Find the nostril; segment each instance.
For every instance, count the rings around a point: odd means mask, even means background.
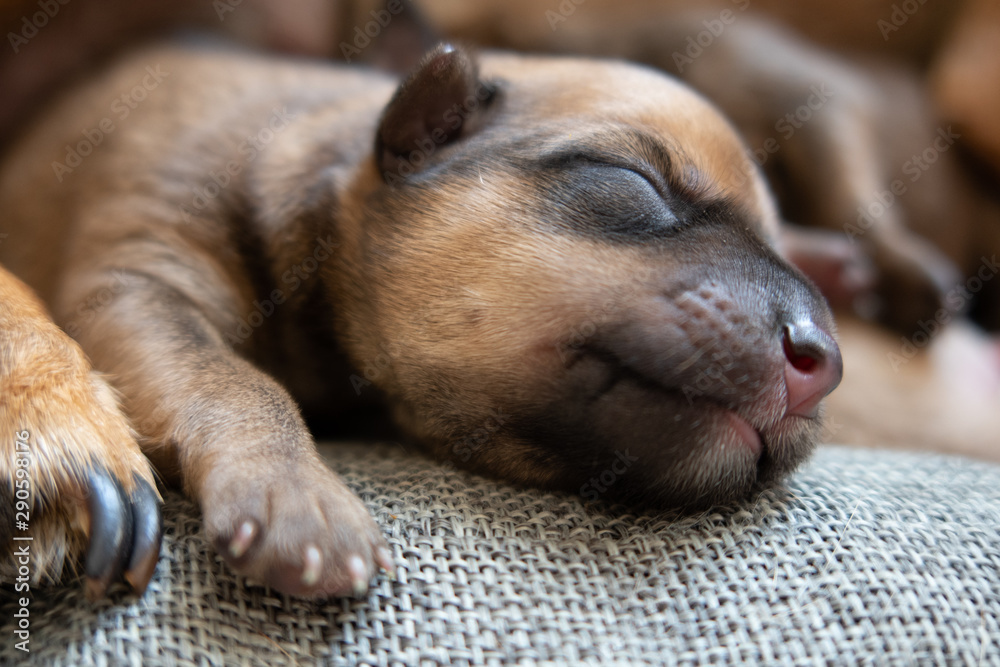
[[[785,377],[788,399],[787,414],[808,417],[816,417],[822,399],[838,385],[842,377],[842,361],[839,348],[830,335],[810,322],[785,325],[782,344],[786,360]]]
[[[796,352],[795,348],[791,342],[789,333],[787,327],[783,341],[783,348],[787,360],[795,369],[805,373],[813,372],[818,362],[815,356],[807,352],[805,353]]]
[[[828,333],[810,322],[799,322],[792,324],[786,324],[784,328],[784,348],[786,357],[791,364],[804,367],[799,370],[810,370],[811,364],[840,356],[839,349],[836,343]]]

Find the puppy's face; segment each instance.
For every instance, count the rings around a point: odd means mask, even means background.
[[[677,83],[651,71],[623,64],[494,56],[483,61],[484,87],[473,87],[440,117],[457,112],[462,129],[414,151],[382,149],[375,161],[386,179],[345,203],[345,216],[358,220],[343,231],[346,259],[335,279],[350,285],[339,308],[348,346],[359,366],[379,358],[386,371],[377,380],[392,400],[399,421],[418,439],[461,465],[533,484],[570,488],[590,497],[644,498],[680,505],[726,499],[791,468],[810,451],[820,428],[815,406],[840,378],[831,314],[814,288],[775,253],[770,242],[776,232],[775,213],[762,184],[730,127],[702,100]],[[383,134],[396,106],[409,102],[396,97],[383,120]]]

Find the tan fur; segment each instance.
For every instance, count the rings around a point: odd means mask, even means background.
[[[117,396],[102,377],[92,370],[80,347],[50,321],[41,304],[25,285],[0,267],[0,432],[2,436],[0,471],[4,494],[14,498],[16,434],[26,432],[30,505],[27,521],[31,533],[14,532],[33,535],[31,581],[57,580],[65,564],[72,568],[77,561],[64,557],[78,552],[86,543],[90,521],[86,509],[86,471],[100,464],[130,493],[135,489],[134,474],[156,487],[148,461],[140,451],[128,422],[119,412]],[[5,559],[0,566],[0,578],[14,579],[14,559]]]
[[[381,110],[397,83],[375,74],[165,48],[140,52],[55,106],[13,150],[0,175],[0,206],[8,212],[1,257],[51,304],[55,321],[75,335],[97,368],[110,373],[151,461],[202,505],[208,537],[235,568],[294,595],[332,595],[363,588],[377,566],[391,569],[380,534],[360,502],[318,458],[295,401],[326,414],[348,409],[349,371],[331,356],[334,340],[310,335],[310,328],[334,327],[344,352],[358,370],[385,355],[377,382],[411,436],[468,467],[536,485],[581,485],[582,468],[598,472],[618,441],[619,415],[640,396],[650,494],[678,503],[732,496],[802,460],[819,430],[817,418],[785,417],[784,356],[775,317],[809,317],[829,329],[829,315],[818,296],[770,247],[778,235],[775,209],[733,129],[698,95],[651,70],[622,64],[490,55],[482,60],[483,81],[500,80],[504,95],[496,110],[469,111],[466,131],[477,140],[436,148],[429,161],[446,160],[467,143],[468,164],[428,189],[387,186],[370,152]],[[647,160],[693,208],[725,202],[717,225],[735,225],[731,232],[701,233],[692,254],[674,254],[665,244],[628,244],[545,227],[559,222],[543,177],[524,165],[541,152],[582,146],[605,150],[626,161]],[[680,431],[665,451],[660,424],[672,416],[657,393],[629,385],[601,399],[594,427],[604,438],[587,445],[567,434],[557,447],[531,439],[532,423],[558,400],[577,410],[579,388],[598,379],[592,358],[575,367],[574,331],[626,329],[635,356],[658,356],[663,318],[678,321],[670,354],[691,354],[690,366],[739,345],[730,383],[750,382],[734,406],[769,443],[765,466],[729,426],[728,403],[667,397],[687,419],[663,425]],[[79,166],[60,170],[80,128],[99,127],[117,98],[155,75],[157,82]],[[711,247],[743,258],[734,277],[711,268]],[[194,197],[233,160],[240,168],[210,197]],[[270,127],[266,147],[241,153],[244,138]],[[249,328],[262,302],[278,292],[282,302]],[[782,292],[792,313],[770,315]],[[580,445],[586,462],[560,449]],[[635,483],[630,495],[644,496],[646,483]],[[503,143],[525,137],[522,149]],[[739,333],[757,350],[732,340]],[[560,416],[569,430],[584,427]]]
[[[399,423],[446,458],[470,449],[464,433],[483,431],[467,466],[532,484],[558,484],[564,462],[504,428],[505,421],[556,387],[566,359],[552,355],[583,325],[606,326],[684,269],[639,250],[579,239],[555,241],[522,233],[534,223],[522,176],[484,158],[476,172],[382,214],[384,224],[407,223],[404,239],[372,233],[369,206],[381,183],[375,165],[355,161],[369,149],[377,108],[395,87],[389,79],[341,74],[335,94],[320,70],[149,50],[51,112],[19,146],[1,178],[0,204],[12,214],[3,259],[51,305],[56,321],[78,338],[97,367],[110,373],[149,457],[164,477],[181,484],[205,509],[208,534],[236,568],[291,593],[319,595],[350,591],[386,562],[378,532],[355,497],[317,458],[295,402],[328,408],[323,365],[310,372],[315,343],[281,312],[247,337],[231,335],[257,311],[261,284],[278,284],[320,245],[338,250],[286,297],[299,309],[335,307],[346,353],[359,370],[382,358],[376,384],[394,400]],[[838,229],[912,148],[923,148],[931,117],[919,89],[904,77],[863,76],[793,44],[792,57],[768,60],[760,46],[785,42],[785,36],[743,20],[730,32],[749,36],[709,51],[688,77],[727,108],[751,143],[779,103],[767,100],[759,118],[716,72],[746,66],[748,80],[772,82],[781,105],[800,98],[818,71],[836,84],[830,118],[809,125],[785,151],[803,185],[816,222]],[[532,105],[520,110],[521,131],[583,137],[596,137],[604,118],[617,118],[618,99],[596,103],[610,87],[649,90],[647,99],[629,101],[629,123],[665,137],[675,137],[676,182],[701,198],[725,197],[752,215],[755,233],[774,245],[779,236],[776,211],[732,129],[699,98],[646,72],[614,65],[543,62],[494,55],[484,63],[484,73],[513,83]],[[672,48],[662,34],[683,38],[701,23],[673,19],[681,3],[590,3],[554,31],[536,3],[479,3],[475,8],[443,0],[427,3],[432,18],[450,32],[508,46],[625,54],[666,67]],[[891,288],[904,305],[934,292],[952,276],[936,269],[937,252],[913,243],[895,212],[864,240],[883,273],[902,276]],[[194,212],[192,188],[223,169],[241,135],[263,127],[289,93],[306,109],[234,183]],[[168,75],[81,167],[54,184],[51,165],[65,159],[65,148],[105,117],[113,100],[161,65]],[[992,208],[965,194],[949,200],[954,156],[946,154],[939,171],[905,202],[905,221],[933,235],[942,209],[964,218]],[[850,3],[843,22],[802,23],[811,5],[774,2],[769,10],[805,27],[813,38],[841,46],[860,15],[876,22],[886,6]],[[718,477],[720,468],[747,466],[722,445],[696,451],[674,469],[692,480],[685,493],[713,484],[740,489],[745,478]],[[862,47],[918,55],[953,11],[939,5],[918,13],[899,40]],[[817,424],[790,424],[765,411],[754,415],[753,427],[767,430],[777,451],[815,436]],[[964,269],[975,265],[979,244],[996,236],[964,226],[935,240]],[[55,482],[49,496],[75,508],[70,551],[78,551],[87,532],[76,491]],[[247,516],[257,522],[254,551],[244,556],[227,554]],[[224,216],[251,208],[257,219],[254,239],[239,238]],[[316,197],[329,197],[339,223],[332,238],[315,221]],[[309,149],[336,117],[337,139],[323,163]],[[870,423],[870,406],[842,402],[834,407],[853,425]],[[318,584],[301,581],[310,547],[323,553]],[[68,459],[53,457],[43,468],[74,474],[79,445]],[[335,303],[310,301],[319,282],[338,285]],[[892,440],[922,432],[875,425],[866,431]],[[884,319],[909,326],[926,305]],[[892,112],[886,99],[911,98],[906,118]],[[337,188],[333,193],[313,189],[325,169]],[[64,547],[48,547],[49,570],[57,569]],[[779,377],[760,399],[780,404]],[[115,446],[78,464],[124,456]],[[845,159],[826,172],[810,168],[828,157]],[[681,297],[717,298],[703,291],[679,286]],[[883,99],[878,93],[882,81],[903,82]],[[235,91],[247,102],[237,113],[227,104]],[[169,178],[148,166],[163,155]],[[931,376],[919,359],[910,368],[919,378]],[[361,557],[364,572],[349,572],[348,559]],[[122,465],[113,474],[126,481],[135,468]],[[608,25],[633,26],[610,39]],[[507,225],[470,226],[470,217]],[[720,2],[700,10],[718,12],[734,3]],[[327,100],[320,111],[304,90]],[[260,249],[265,266],[247,261]],[[427,301],[418,318],[407,308]],[[802,66],[786,77],[789,60]],[[104,398],[111,419],[122,419]],[[699,354],[717,343],[700,341]],[[355,18],[369,9],[358,2]]]

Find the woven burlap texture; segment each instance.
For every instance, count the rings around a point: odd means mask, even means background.
[[[692,665],[715,664],[810,665],[1000,665],[1000,467],[953,458],[825,447],[786,483],[736,505],[691,516],[632,511],[563,494],[520,489],[457,471],[393,446],[324,445],[324,454],[364,500],[385,531],[399,567],[398,582],[379,577],[365,599],[309,602],[283,597],[232,574],[205,543],[197,510],[179,495],[168,496],[163,556],[148,591],[138,600],[119,588],[109,601],[87,604],[78,580],[38,591],[31,605],[31,655],[14,650],[11,590],[3,590],[1,663],[59,665],[537,665]]]

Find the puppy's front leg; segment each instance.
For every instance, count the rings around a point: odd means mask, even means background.
[[[99,599],[121,574],[140,593],[152,577],[159,552],[161,528],[159,497],[148,460],[142,455],[129,423],[121,413],[115,396],[103,377],[94,372],[79,346],[50,320],[38,298],[20,281],[0,266],[0,508],[0,581],[58,579],[65,563],[72,567],[75,557],[86,548],[85,569],[88,596]]]
[[[235,326],[238,297],[225,289],[227,280],[209,271],[190,273],[191,258],[184,258],[158,278],[146,266],[73,281],[87,287],[69,299],[81,299],[114,285],[117,295],[111,303],[77,333],[98,367],[113,373],[126,397],[126,407],[149,442],[147,452],[165,474],[179,473],[185,491],[200,503],[209,540],[235,570],[281,591],[300,596],[326,596],[365,592],[376,565],[392,570],[391,558],[378,528],[358,498],[321,460],[294,401],[278,383],[235,353],[220,332]]]

